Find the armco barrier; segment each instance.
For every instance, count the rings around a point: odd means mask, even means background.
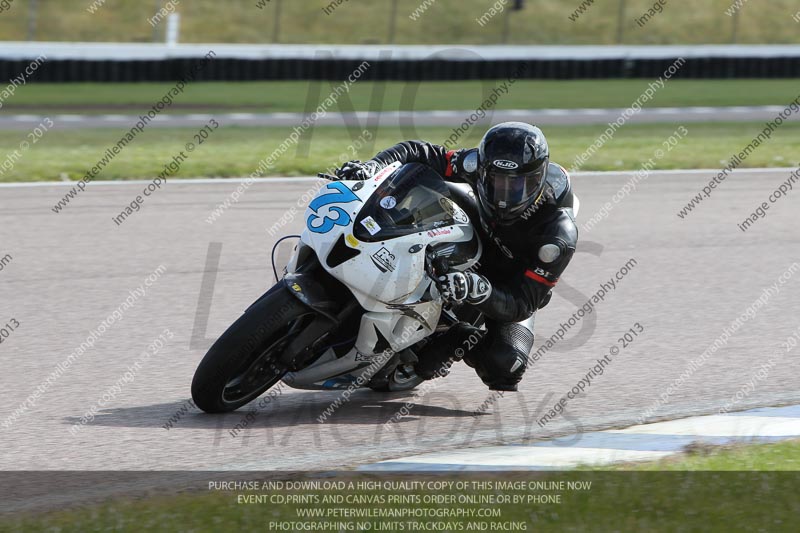
[[[197,80],[218,81],[345,79],[365,59],[372,65],[361,79],[386,80],[456,80],[501,79],[520,73],[522,78],[537,79],[648,78],[657,77],[679,57],[685,57],[686,63],[675,76],[685,78],[783,78],[800,77],[800,46],[664,46],[642,47],[612,46],[486,46],[458,47],[382,46],[242,45],[210,44],[169,46],[149,44],[80,43],[0,43],[0,79],[9,79],[18,75],[32,59],[42,54],[48,58],[30,82],[78,82],[173,81],[179,79],[211,49],[217,57],[197,76]]]

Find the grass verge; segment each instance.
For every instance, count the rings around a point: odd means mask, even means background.
[[[689,135],[659,159],[654,157],[656,149],[666,149],[662,143],[677,129],[671,124],[626,125],[583,166],[581,170],[611,170],[636,169],[653,156],[657,169],[717,168],[745,147],[763,128],[762,123],[687,124]],[[101,159],[108,148],[116,143],[123,130],[105,129],[80,129],[67,131],[51,130],[28,150],[21,152],[10,167],[0,172],[0,182],[23,181],[57,181],[64,175],[73,180],[79,179]],[[384,128],[377,129],[372,141],[355,150],[351,139],[343,128],[319,128],[307,132],[299,144],[291,146],[266,175],[311,175],[343,160],[370,158],[378,151],[404,139],[419,138],[442,144],[453,131],[448,128]],[[227,127],[223,126],[189,155],[174,178],[247,176],[288,137],[291,128],[257,128]],[[154,177],[193,139],[194,129],[153,128],[142,133],[118,155],[95,179],[100,180],[136,179]],[[800,132],[800,123],[786,123],[767,143],[762,145],[742,164],[743,168],[797,166],[800,162],[795,142]],[[553,160],[570,169],[576,156],[584,152],[605,129],[602,125],[592,126],[556,126],[546,127]],[[13,152],[25,138],[25,132],[0,130],[0,162]],[[460,147],[473,147],[479,142],[484,129],[475,127],[460,142]]]
[[[31,83],[19,88],[14,96],[7,99],[2,108],[2,113],[140,113],[150,108],[172,87],[172,83],[117,83],[99,84],[83,83],[67,84]],[[318,104],[307,107],[306,101],[311,94],[315,102],[323,101],[339,82],[296,82],[245,82],[191,83],[165,112],[178,113],[226,111],[277,112],[311,112]],[[625,108],[638,98],[653,80],[647,79],[622,80],[518,81],[498,100],[497,109],[584,108]],[[463,82],[380,82],[359,81],[352,86],[350,94],[341,98],[340,105],[350,99],[354,110],[369,111],[371,99],[385,90],[381,109],[392,111],[403,110],[467,110],[477,108],[496,86],[501,88],[503,81]],[[736,80],[671,80],[647,103],[648,107],[694,106],[785,105],[798,97],[798,79],[740,79]]]
[[[800,440],[788,440],[775,443],[763,444],[720,446],[702,445],[691,446],[686,453],[652,462],[624,464],[615,468],[619,470],[632,471],[800,471]]]

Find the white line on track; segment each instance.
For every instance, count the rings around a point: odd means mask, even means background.
[[[87,117],[83,115],[56,115],[55,118],[56,121],[77,122],[83,121]]]
[[[664,115],[683,113],[693,115],[704,115],[721,113],[734,114],[761,112],[777,113],[785,108],[778,106],[727,106],[716,107],[699,106],[695,107],[653,107],[642,109],[643,114]],[[607,114],[615,115],[624,112],[625,108],[587,108],[565,109],[554,108],[550,109],[519,109],[497,110],[497,112],[515,116],[541,115],[546,116],[599,116]],[[441,117],[456,118],[470,115],[473,110],[429,110],[425,111],[383,111],[379,113],[386,117]],[[223,119],[238,120],[285,119],[298,120],[304,117],[305,113],[295,112],[276,112],[272,113],[233,113],[214,115]],[[75,122],[94,119],[110,122],[116,122],[120,120],[121,115],[99,115],[61,114],[60,120]],[[163,121],[172,119],[205,120],[205,115],[191,114],[159,115],[154,120]],[[33,122],[42,120],[44,115],[21,114],[8,116],[8,119],[18,122]],[[343,113],[342,115],[363,118],[376,113],[369,111],[359,111],[352,113]],[[137,119],[137,115],[129,115],[125,119]]]

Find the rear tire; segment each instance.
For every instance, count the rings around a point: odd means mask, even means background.
[[[199,365],[195,373],[191,387],[192,397],[196,406],[208,413],[221,413],[233,411],[255,399],[279,381],[285,374],[287,369],[280,363],[280,355],[288,344],[317,314],[291,294],[281,283],[274,287],[250,306],[238,320],[232,324],[212,346]]]

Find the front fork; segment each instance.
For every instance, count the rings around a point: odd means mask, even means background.
[[[286,289],[317,315],[301,334],[296,336],[281,354],[281,361],[285,367],[291,371],[296,371],[306,367],[319,352],[329,337],[347,320],[359,309],[358,303],[353,296],[344,303],[333,296],[312,272],[286,274],[282,281]]]

